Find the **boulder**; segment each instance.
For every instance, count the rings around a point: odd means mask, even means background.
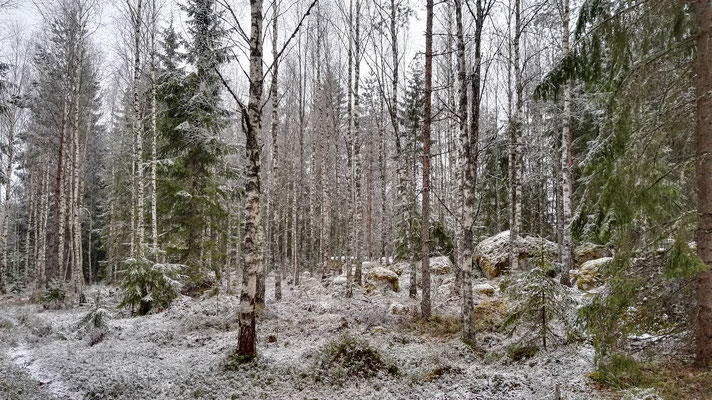
[[[438,257],[434,257],[430,258],[430,270],[431,274],[436,275],[442,275],[451,274],[453,271],[453,266],[448,256],[440,256]]]
[[[395,292],[399,292],[399,280],[398,276],[394,271],[381,267],[377,267],[370,270],[366,275],[366,280],[372,290],[379,287],[389,289]]]
[[[612,257],[605,257],[588,261],[582,264],[576,277],[576,281],[577,287],[581,290],[588,291],[600,285],[599,274],[600,276],[600,267],[604,264],[612,260]]]
[[[332,278],[332,284],[339,285],[344,285],[347,283],[347,279],[346,275],[339,275]]]
[[[379,262],[375,261],[365,261],[363,262],[362,263],[362,269],[363,271],[367,271],[374,268],[382,266],[381,265]]]
[[[494,296],[495,292],[495,287],[487,283],[482,283],[484,284],[479,284],[474,286],[473,289],[474,293],[490,297]]]
[[[579,266],[589,261],[606,257],[610,257],[612,254],[605,246],[587,242],[579,245],[575,248],[573,253],[574,261],[575,265]]]
[[[477,245],[476,260],[480,268],[486,277],[490,279],[494,279],[507,269],[509,264],[509,231],[505,231],[483,240]],[[539,263],[541,257],[548,261],[555,259],[558,253],[558,249],[556,244],[543,238],[528,236],[526,237],[520,237],[517,242],[519,252],[520,264],[525,269],[534,267]]]
[[[389,269],[393,271],[399,276],[400,276],[406,271],[410,271],[410,264],[406,262],[400,261],[390,264]]]

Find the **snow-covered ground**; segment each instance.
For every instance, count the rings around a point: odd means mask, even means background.
[[[335,283],[325,287],[314,278],[307,279],[297,288],[285,285],[282,301],[274,302],[272,278],[267,281],[267,305],[258,317],[259,358],[256,363],[241,366],[234,370],[225,368],[226,359],[237,344],[237,297],[223,295],[201,299],[179,297],[167,311],[143,317],[129,317],[125,311],[115,310],[117,296],[107,287],[92,287],[88,297],[93,300],[99,292],[100,303],[113,314],[106,338],[91,346],[91,336],[77,329],[77,323],[93,306],[56,311],[42,310],[41,306],[6,298],[0,305],[0,398],[17,399],[447,399],[552,399],[558,383],[563,398],[568,400],[603,398],[585,376],[592,369],[593,351],[588,345],[571,345],[540,352],[532,358],[521,362],[510,361],[503,349],[504,339],[494,334],[483,334],[479,343],[484,351],[474,351],[459,339],[459,334],[433,335],[414,329],[411,321],[419,302],[408,298],[408,272],[400,276],[400,292],[368,292],[356,286],[353,299],[343,298],[343,286]],[[384,357],[398,367],[399,375],[380,374],[370,379],[350,379],[341,384],[321,378],[317,360],[321,348],[344,332],[369,341]],[[433,314],[455,317],[459,312],[460,300],[452,291],[452,275],[435,275]],[[476,302],[484,299],[486,294],[477,294]]]

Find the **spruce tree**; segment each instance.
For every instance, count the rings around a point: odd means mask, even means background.
[[[223,231],[227,214],[224,193],[221,187],[222,163],[229,148],[219,135],[227,125],[228,112],[220,105],[221,81],[216,71],[226,59],[221,42],[224,32],[220,25],[220,15],[213,0],[195,0],[188,3],[184,8],[188,16],[188,32],[191,36],[185,43],[188,52],[184,55],[179,54],[180,39],[171,25],[164,33],[158,94],[160,109],[158,126],[159,136],[159,151],[161,158],[170,161],[163,164],[158,188],[162,215],[165,220],[161,225],[164,232],[167,255],[176,262],[187,265],[187,274],[194,280],[203,280],[208,258],[224,258],[214,242],[204,237],[208,230]],[[184,59],[196,69],[187,75],[179,65]]]

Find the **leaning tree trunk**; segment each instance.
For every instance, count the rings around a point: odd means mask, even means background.
[[[431,314],[430,285],[430,271],[429,264],[430,242],[430,166],[431,156],[430,152],[431,146],[431,115],[432,93],[432,56],[433,16],[433,0],[427,0],[426,10],[426,36],[425,59],[424,104],[423,145],[423,163],[422,216],[421,229],[422,287],[421,310],[422,317],[429,318]]]
[[[260,181],[261,123],[261,108],[263,87],[262,44],[262,0],[251,0],[250,74],[249,99],[247,109],[243,109],[243,123],[246,136],[246,152],[247,160],[245,180],[245,221],[243,286],[240,299],[239,314],[240,327],[237,354],[242,357],[249,359],[256,357],[255,297],[256,297],[258,272],[262,263],[262,253],[260,246],[262,242],[260,197],[261,193]]]
[[[712,183],[710,179],[712,175],[712,95],[712,26],[712,6],[708,0],[697,0],[695,3],[698,34],[697,38],[696,71],[696,105],[697,115],[696,126],[698,213],[697,249],[699,256],[708,268],[697,276],[697,299],[696,364],[705,367],[712,363]]]

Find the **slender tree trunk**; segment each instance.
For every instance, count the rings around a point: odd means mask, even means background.
[[[70,189],[72,190],[70,203],[71,211],[70,229],[72,234],[71,247],[73,252],[72,256],[72,287],[77,300],[81,301],[83,297],[84,283],[84,277],[82,265],[81,238],[81,225],[79,217],[80,204],[79,206],[79,190],[80,185],[79,178],[79,166],[80,162],[79,158],[80,150],[79,138],[80,130],[79,126],[80,114],[80,101],[82,81],[83,77],[81,72],[83,61],[83,56],[79,56],[78,63],[75,70],[75,90],[74,119],[72,129],[72,145],[73,156],[71,168],[71,180]],[[78,52],[82,52],[81,51],[77,45]]]
[[[470,136],[478,134],[472,130],[468,135],[467,124],[468,117],[467,102],[467,84],[465,58],[465,47],[463,27],[462,0],[455,0],[455,6],[456,16],[459,99],[458,109],[459,117],[459,145],[460,189],[462,198],[459,203],[462,207],[460,214],[462,226],[462,241],[460,245],[460,259],[462,263],[461,271],[462,277],[462,286],[463,340],[471,342],[475,340],[475,336],[472,318],[473,306],[472,278],[473,260],[473,240],[474,208],[474,182],[472,152]],[[479,93],[472,92],[473,112]],[[479,61],[476,54],[472,69],[477,69]],[[479,45],[477,38],[475,38],[475,48]],[[474,74],[472,78],[479,81],[479,77]],[[473,123],[477,115],[472,114]]]
[[[7,152],[8,150],[5,172],[7,179],[4,189],[5,189],[4,198],[2,218],[0,222],[0,294],[6,293],[6,283],[5,283],[7,272],[7,246],[9,219],[11,191],[11,179],[13,171],[14,155],[14,123],[10,123],[10,128],[7,134]]]
[[[140,69],[140,55],[142,15],[142,0],[137,0],[137,4],[135,12],[133,16],[134,40],[133,83],[133,120],[132,124],[134,135],[134,159],[135,169],[134,182],[135,200],[134,204],[135,210],[135,229],[132,242],[134,247],[134,252],[133,257],[143,257],[143,251],[144,230],[143,211],[143,195],[144,191],[143,184],[143,128],[142,113],[140,107],[140,98],[139,90],[141,70]]]
[[[561,252],[562,270],[560,280],[562,284],[569,286],[571,284],[569,271],[573,268],[572,261],[572,234],[571,230],[572,216],[572,189],[570,155],[571,152],[569,139],[571,134],[570,131],[570,124],[571,114],[570,110],[571,94],[571,88],[569,83],[564,85],[563,104],[563,124],[561,142],[561,170],[562,178],[561,182],[563,225]],[[563,0],[563,30],[562,53],[565,58],[569,51],[569,25],[570,13],[569,0]]]
[[[399,78],[399,60],[397,27],[398,15],[398,5],[395,0],[391,0],[390,9],[390,25],[392,68],[392,77],[391,82],[392,86],[389,110],[391,123],[393,127],[395,140],[395,153],[397,165],[397,184],[398,206],[396,212],[400,214],[399,218],[400,229],[404,235],[404,249],[405,259],[409,262],[410,280],[409,297],[417,298],[417,271],[414,261],[415,249],[412,248],[412,244],[408,196],[407,191],[407,181],[408,157],[403,149],[398,112],[399,98],[398,94]]]
[[[514,109],[510,115],[510,141],[509,145],[510,157],[510,221],[509,256],[510,270],[515,271],[519,269],[519,255],[518,240],[521,221],[521,149],[520,149],[523,107],[523,90],[522,69],[520,63],[520,41],[522,32],[521,21],[521,0],[515,0],[515,29],[513,47],[514,89]]]
[[[243,119],[246,136],[246,151],[247,161],[245,181],[245,225],[243,285],[240,299],[239,314],[240,329],[237,354],[242,357],[250,359],[257,356],[256,339],[255,312],[255,300],[257,288],[257,278],[263,261],[260,246],[262,242],[261,223],[261,206],[260,202],[261,190],[260,180],[261,124],[261,113],[263,86],[263,68],[262,63],[263,57],[262,34],[262,0],[251,0],[250,71],[249,101]]]
[[[360,41],[360,24],[361,4],[360,0],[355,0],[355,7],[354,36],[354,77],[353,96],[354,100],[353,109],[353,118],[354,140],[353,146],[354,152],[353,156],[354,162],[355,215],[354,218],[355,239],[353,249],[356,257],[355,262],[355,267],[354,280],[358,285],[362,285],[362,259],[363,221],[362,178],[361,142],[360,121],[360,95],[359,91],[360,77],[361,44]]]
[[[703,367],[709,366],[712,362],[712,183],[710,179],[712,175],[712,95],[712,19],[712,6],[708,0],[696,0],[695,6],[698,35],[696,39],[697,48],[695,69],[697,74],[696,79],[696,109],[697,113],[696,124],[698,211],[697,252],[699,256],[708,268],[697,275],[697,301],[696,364]]]
[[[426,11],[426,36],[425,59],[424,105],[423,144],[423,175],[422,208],[421,239],[422,243],[421,254],[422,262],[421,266],[422,272],[422,284],[421,313],[423,318],[428,318],[431,316],[429,255],[430,251],[430,196],[431,126],[432,78],[433,4],[433,0],[427,0]]]
[[[278,137],[279,119],[278,108],[279,104],[278,93],[279,65],[277,44],[278,42],[278,23],[279,1],[275,0],[272,20],[273,30],[272,40],[273,72],[271,89],[272,107],[271,135],[272,137],[272,169],[271,174],[272,182],[270,190],[271,192],[272,211],[273,215],[271,221],[273,242],[277,239],[278,233],[277,226],[278,216],[276,208],[277,200],[277,179],[279,158],[278,143]],[[272,260],[271,264],[276,273],[275,286],[275,294],[276,300],[281,300],[281,269],[275,265],[274,250],[271,253]]]
[[[48,159],[45,159],[43,177],[40,192],[40,201],[42,205],[40,216],[40,222],[38,228],[38,234],[35,241],[39,241],[36,259],[36,288],[40,290],[45,290],[47,281],[46,276],[46,254],[47,232],[47,225],[49,217],[49,210],[48,195],[50,175],[50,164]]]
[[[352,88],[353,78],[353,1],[349,0],[348,35],[348,49],[347,96],[347,136],[349,143],[347,150],[347,162],[349,170],[349,198],[351,227],[349,231],[350,237],[345,263],[347,280],[346,287],[346,297],[349,298],[353,296],[353,272],[352,259],[355,248],[356,239],[355,218],[352,216],[355,215],[355,186],[353,158],[353,147],[355,143],[353,125],[353,110],[352,106],[353,94]]]
[[[28,195],[28,205],[27,222],[25,236],[25,240],[23,278],[23,287],[27,288],[30,265],[31,253],[31,234],[36,224],[35,216],[36,192],[37,179],[34,173],[30,172],[30,179]]]
[[[158,13],[156,7],[156,0],[151,0],[152,14],[151,39],[151,52],[150,56],[151,72],[151,130],[152,134],[151,151],[151,239],[152,250],[154,261],[158,261],[158,250],[159,246],[158,241],[157,208],[157,112],[157,67],[155,58],[156,56],[156,34]]]

